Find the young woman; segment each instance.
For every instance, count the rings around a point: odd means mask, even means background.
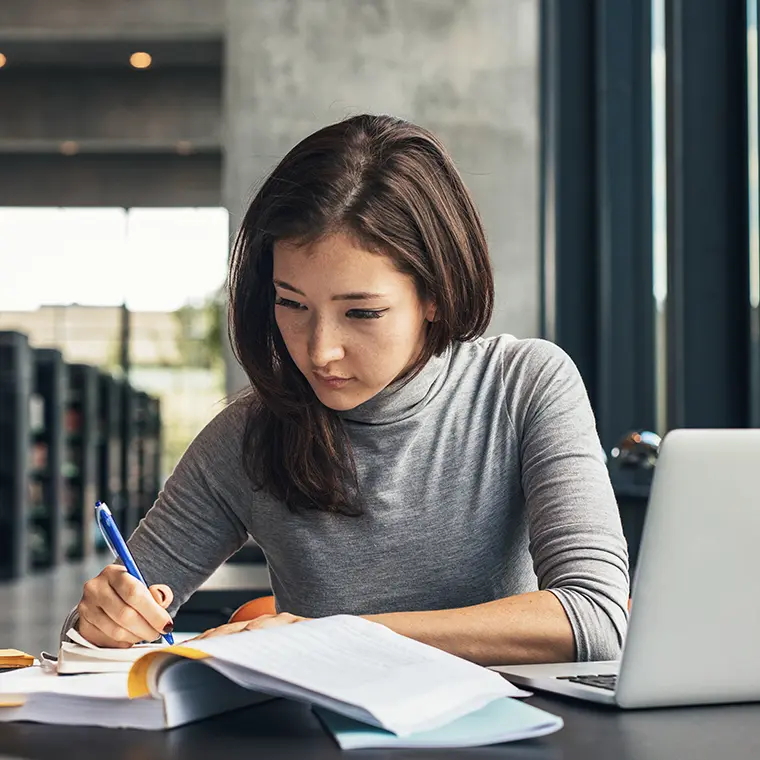
[[[429,131],[393,117],[361,115],[321,129],[293,148],[259,190],[245,216],[232,255],[229,282],[231,339],[252,388],[217,415],[192,443],[129,543],[151,591],[112,564],[87,583],[79,605],[67,622],[98,646],[127,646],[171,629],[171,613],[251,535],[266,554],[279,615],[217,628],[212,633],[297,623],[302,619],[341,613],[362,615],[401,633],[482,664],[608,659],[617,657],[626,630],[629,583],[626,546],[586,391],[573,362],[554,344],[505,336],[483,339],[493,306],[493,280],[483,228],[471,198],[444,147]]]

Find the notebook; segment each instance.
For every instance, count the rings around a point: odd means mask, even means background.
[[[478,710],[468,714],[436,729],[415,733],[402,737],[385,730],[364,724],[342,715],[316,707],[314,711],[342,749],[379,748],[411,748],[474,747],[540,737],[560,730],[563,726],[563,718],[509,697],[495,700]]]
[[[0,675],[0,701],[10,706],[0,709],[0,721],[31,720],[54,723],[119,726],[151,729],[176,727],[200,718],[255,703],[274,696],[297,699],[402,736],[439,728],[500,698],[526,695],[497,673],[450,654],[395,633],[380,624],[358,617],[338,615],[275,628],[255,630],[189,642],[148,652],[134,663],[129,673],[70,676],[39,674],[27,684],[15,674]]]

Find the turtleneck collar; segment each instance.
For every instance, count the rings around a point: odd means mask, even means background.
[[[407,382],[403,379],[395,381],[367,401],[352,409],[338,412],[339,417],[347,421],[368,424],[385,424],[402,420],[412,416],[422,409],[435,395],[445,379],[453,350],[449,346],[441,355],[432,357],[412,380]]]

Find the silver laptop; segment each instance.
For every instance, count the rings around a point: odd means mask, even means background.
[[[760,430],[690,430],[671,431],[662,441],[648,506],[633,587],[629,629],[620,661],[495,667],[512,682],[529,689],[544,690],[626,708],[760,701]]]

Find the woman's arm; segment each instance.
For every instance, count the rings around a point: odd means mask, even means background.
[[[227,407],[209,423],[190,445],[161,491],[154,505],[128,540],[129,548],[148,585],[163,584],[171,589],[174,598],[167,610],[173,616],[186,599],[232,554],[247,541],[247,530],[232,507],[235,502],[245,504],[250,503],[250,494],[230,493],[227,484],[240,479],[225,478],[225,468],[241,467],[240,434],[242,408]],[[62,626],[61,640],[69,628],[78,625],[78,614],[75,608]]]
[[[537,591],[464,608],[437,611],[403,612],[363,615],[365,619],[382,624],[395,632],[483,665],[497,665],[521,663],[570,661],[574,659],[575,647],[572,629],[562,606],[553,594],[543,591]],[[266,614],[253,619],[223,625],[205,632],[199,639],[242,631],[293,624],[307,619],[287,613],[271,615]]]
[[[519,663],[539,663],[572,661],[575,657],[575,646],[572,628],[563,607],[551,592],[537,591],[464,608],[436,611],[389,613],[362,616],[384,625],[396,632],[483,665],[499,665]]]
[[[408,612],[368,616],[396,631],[483,664],[502,664],[617,659],[627,626],[629,584],[627,548],[589,401],[579,372],[567,354],[550,342],[520,341],[521,351],[506,360],[504,373],[508,415],[507,423],[513,426],[520,443],[521,477],[529,525],[530,549],[540,590],[467,608],[428,612]]]

